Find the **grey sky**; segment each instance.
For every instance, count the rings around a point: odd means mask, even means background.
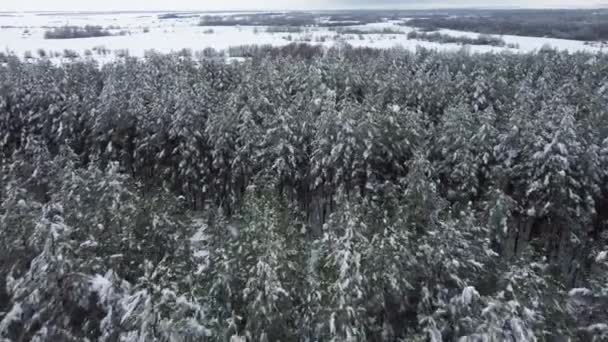
[[[560,8],[587,7],[608,7],[608,0],[519,0],[511,1],[489,0],[482,1],[478,0],[365,0],[293,0],[289,1],[273,0],[222,0],[218,1],[202,0],[0,0],[0,11],[24,11],[47,10],[55,11],[106,10],[220,10],[291,9],[335,9],[358,8],[405,8],[470,7],[518,7],[535,8],[556,7]]]

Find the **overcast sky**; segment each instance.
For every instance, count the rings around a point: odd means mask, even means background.
[[[405,8],[468,7],[516,7],[537,8],[608,7],[608,0],[518,0],[512,1],[490,0],[385,0],[304,0],[212,0],[0,0],[0,11],[76,11],[89,10],[93,11],[108,10],[249,10],[284,9],[288,10],[299,9],[334,9],[367,8]]]

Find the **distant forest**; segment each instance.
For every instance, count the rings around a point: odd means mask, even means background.
[[[222,16],[205,15],[201,17],[200,26],[233,26],[237,25],[252,26],[305,26],[340,27],[345,26],[362,25],[390,20],[405,20],[402,25],[413,26],[426,31],[434,31],[440,28],[474,32],[495,35],[515,35],[579,40],[588,41],[608,41],[608,10],[603,9],[591,10],[487,10],[465,9],[447,9],[445,10],[400,10],[342,11],[316,12],[257,13]]]
[[[80,38],[101,37],[114,35],[110,31],[100,26],[87,25],[82,27],[76,26],[63,26],[54,28],[46,31],[44,35],[44,39],[76,39]]]
[[[46,60],[24,62],[7,55],[0,63],[0,337],[6,341],[500,341],[607,341],[608,333],[608,55],[545,50],[532,54],[477,54],[336,47],[331,49],[291,44],[282,48],[241,47],[251,58],[236,62],[149,53],[145,59],[126,57],[101,65],[91,59],[58,65]]]
[[[424,32],[412,31],[407,34],[408,39],[412,39],[435,42],[438,42],[442,44],[450,43],[454,43],[466,45],[482,45],[497,46],[501,47],[507,45],[503,39],[499,37],[484,35],[480,35],[476,38],[472,38],[464,36],[457,37],[437,32]]]
[[[468,13],[457,12],[456,15],[442,15],[432,14],[428,17],[420,17],[407,21],[405,24],[429,30],[433,30],[441,28],[490,34],[513,35],[592,41],[608,41],[608,10],[504,10],[502,11],[472,11]]]

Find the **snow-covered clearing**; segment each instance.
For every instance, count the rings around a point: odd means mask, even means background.
[[[362,31],[371,30],[375,32],[371,34],[353,34],[345,33],[325,27],[309,27],[298,33],[267,32],[267,27],[239,26],[198,26],[201,13],[192,16],[184,15],[178,18],[164,19],[159,18],[162,13],[139,13],[65,14],[16,13],[0,16],[0,51],[11,52],[21,56],[29,54],[35,57],[40,49],[48,53],[62,53],[66,50],[74,51],[82,55],[91,51],[91,55],[102,60],[108,58],[105,54],[112,56],[115,51],[128,51],[131,56],[143,57],[146,51],[153,50],[164,53],[179,51],[185,49],[199,51],[208,48],[223,50],[233,46],[255,44],[264,45],[281,46],[296,42],[304,42],[329,46],[344,42],[356,47],[390,48],[399,47],[412,50],[421,47],[446,51],[460,50],[463,46],[459,44],[445,44],[409,39],[406,34],[416,28],[401,26],[399,21],[391,21],[348,27]],[[604,49],[600,46],[592,46],[579,41],[534,37],[502,36],[506,43],[517,45],[518,49],[489,46],[468,46],[470,52],[498,52],[502,51],[523,52],[535,51],[547,46],[562,50],[598,52]],[[122,31],[123,35],[89,38],[49,40],[44,39],[44,33],[51,28],[67,25],[77,26],[100,25],[116,35]],[[477,37],[478,33],[447,30],[440,30],[441,33],[457,36]],[[383,28],[402,32],[402,34],[379,33]],[[212,15],[228,15],[234,13],[208,13]]]

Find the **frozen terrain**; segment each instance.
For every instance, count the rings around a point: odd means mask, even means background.
[[[403,47],[407,49],[422,47],[443,50],[457,50],[463,47],[458,44],[445,44],[408,39],[406,34],[415,28],[400,25],[402,21],[391,21],[348,27],[354,29],[380,31],[387,28],[403,34],[382,33],[366,34],[350,34],[326,27],[307,27],[298,33],[267,32],[267,27],[259,26],[198,26],[202,13],[180,15],[176,18],[161,19],[162,13],[138,13],[5,13],[0,16],[0,51],[15,53],[20,56],[29,55],[36,56],[38,51],[43,50],[47,53],[58,55],[68,50],[101,58],[101,54],[95,51],[103,51],[111,56],[114,51],[128,51],[130,56],[143,56],[145,51],[172,52],[188,49],[195,51],[211,48],[222,50],[232,46],[254,44],[285,45],[295,42],[304,42],[329,46],[344,42],[356,47],[361,46],[379,48]],[[580,41],[532,37],[510,36],[502,36],[505,42],[517,46],[517,48],[486,46],[469,46],[470,52],[496,52],[508,50],[515,52],[529,52],[548,46],[562,50],[599,52],[604,49],[600,46],[593,46]],[[117,35],[104,37],[53,40],[44,39],[44,34],[47,30],[67,25],[76,26],[99,25]],[[478,33],[445,30],[439,32],[451,35],[477,37]],[[235,14],[236,13],[211,13],[215,16]]]

